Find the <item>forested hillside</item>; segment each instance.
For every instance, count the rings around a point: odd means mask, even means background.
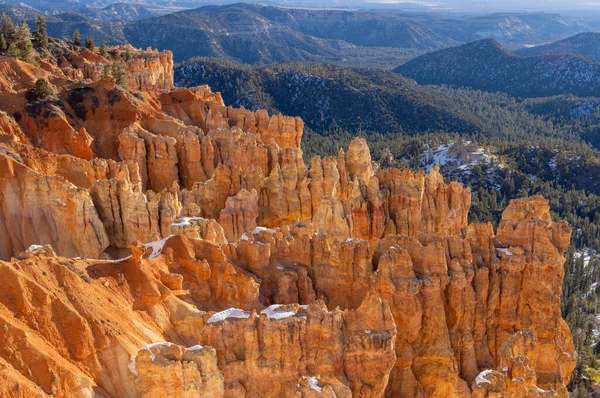
[[[597,61],[600,61],[600,33],[586,32],[568,38],[547,44],[519,49],[515,53],[519,55],[528,56],[546,55],[567,54],[578,54]]]
[[[346,130],[352,133],[359,131],[370,131],[386,135],[403,134],[408,136],[439,131],[472,136],[483,143],[501,144],[509,140],[546,138],[565,139],[571,142],[585,141],[598,144],[595,132],[597,128],[596,102],[592,99],[583,99],[567,96],[519,101],[505,94],[497,94],[467,89],[457,89],[446,86],[423,86],[395,73],[372,69],[343,68],[338,66],[300,63],[254,67],[216,59],[200,58],[179,65],[175,71],[175,83],[182,86],[206,84],[221,92],[225,100],[235,105],[253,109],[265,108],[273,112],[289,114],[291,110],[304,119],[308,127],[317,132]]]
[[[505,92],[516,97],[542,97],[563,94],[571,94],[581,96],[600,96],[600,62],[574,54],[552,54],[527,57],[517,55],[507,50],[493,39],[486,39],[457,47],[441,50],[420,56],[396,68],[396,72],[412,78],[422,84],[447,84],[459,87],[466,87],[493,92]]]

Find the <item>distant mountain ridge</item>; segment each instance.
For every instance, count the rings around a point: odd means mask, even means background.
[[[172,50],[176,61],[180,62],[196,56],[218,57],[242,63],[257,64],[297,61],[304,62],[333,63],[345,66],[391,69],[421,54],[489,37],[494,38],[510,49],[557,40],[583,31],[598,30],[600,26],[581,20],[548,13],[496,13],[478,16],[378,9],[366,10],[313,9],[289,8],[243,3],[208,6],[166,14],[164,10],[176,9],[176,2],[157,5],[147,1],[143,5],[125,2],[106,5],[103,0],[87,4],[87,0],[79,3],[49,1],[51,6],[31,0],[26,4],[43,6],[49,23],[50,34],[68,40],[75,28],[84,36],[89,36],[97,42],[105,41],[110,44],[128,43],[141,48],[151,47]],[[27,21],[33,21],[38,12],[35,8],[5,5],[0,7],[19,21],[25,13]]]
[[[236,5],[223,7],[205,7],[200,9],[170,14],[155,18],[138,21],[128,24],[125,29],[125,36],[134,46],[168,48],[174,53],[176,60],[181,61],[197,55],[214,56],[235,59],[246,63],[281,62],[298,59],[316,61],[321,58],[330,56],[353,46],[349,43],[337,40],[322,39],[300,33],[280,23],[272,21],[253,11],[256,7],[249,5]]]
[[[568,38],[544,45],[520,49],[514,52],[517,54],[525,56],[531,56],[555,54],[578,54],[588,58],[600,61],[600,33],[592,32],[584,32]]]
[[[238,3],[224,6],[207,6],[192,10],[187,10],[146,20],[134,21],[127,24],[125,34],[134,46],[168,48],[174,52],[175,59],[179,61],[195,56],[218,56],[245,63],[265,63],[295,61],[336,62],[349,56],[349,52],[357,46],[364,48],[380,47],[410,49],[422,52],[440,49],[487,37],[493,37],[514,48],[531,43],[541,43],[596,28],[555,14],[537,13],[500,13],[468,18],[445,17],[441,14],[392,11],[352,11],[285,8],[251,4]],[[178,37],[177,43],[173,43],[172,37]]]
[[[507,50],[493,39],[485,39],[460,46],[446,49],[423,55],[393,70],[422,84],[447,84],[455,86],[463,86],[492,92],[499,91],[518,97],[541,97],[564,94],[571,94],[579,96],[600,96],[600,63],[579,55],[565,54],[542,55],[527,57],[517,55]]]
[[[156,14],[140,4],[120,3],[115,3],[100,9],[88,7],[84,8],[74,9],[73,13],[79,14],[83,16],[106,22],[129,21],[154,17]]]
[[[176,60],[181,61],[196,56],[216,56],[250,64],[295,61],[328,62],[339,62],[346,58],[357,57],[357,51],[375,53],[382,57],[396,48],[426,51],[458,44],[455,40],[417,25],[405,18],[391,17],[376,13],[323,10],[289,9],[241,3],[224,6],[208,6],[129,23],[125,31],[126,37],[134,46],[168,48],[173,51]],[[392,47],[386,50],[378,47]],[[177,42],[171,39],[177,37]]]
[[[0,12],[5,12],[12,17],[15,22],[25,19],[32,30],[37,16],[41,14],[45,16],[47,23],[47,28],[50,36],[69,40],[74,30],[78,29],[83,37],[90,36],[98,44],[104,41],[109,44],[118,44],[127,43],[127,39],[124,34],[124,29],[126,22],[131,20],[151,17],[156,14],[141,5],[125,3],[117,3],[101,8],[74,8],[67,13],[58,9],[50,10],[45,14],[35,9],[28,7],[0,4]]]

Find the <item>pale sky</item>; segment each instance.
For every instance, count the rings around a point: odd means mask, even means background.
[[[581,9],[589,9],[600,10],[600,0],[499,0],[401,0],[366,0],[371,3],[377,3],[398,4],[407,3],[420,4],[436,8],[473,9],[487,9],[510,10],[558,10]]]
[[[326,8],[330,7],[341,8],[377,8],[377,5],[397,6],[402,9],[411,10],[451,10],[469,13],[488,13],[496,11],[523,11],[534,12],[538,11],[559,12],[563,15],[574,14],[597,18],[600,14],[600,0],[197,0],[199,6],[207,4],[223,4],[241,2],[261,3],[271,5],[316,8]],[[594,11],[590,15],[587,11]]]

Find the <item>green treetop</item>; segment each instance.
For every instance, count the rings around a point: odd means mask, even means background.
[[[81,44],[81,36],[79,31],[77,30],[79,29],[75,29],[72,35],[72,39],[74,44],[78,46],[82,45]]]
[[[103,57],[108,59],[109,56],[105,42],[102,42],[101,46],[100,47],[100,55]]]
[[[25,20],[22,20],[22,24],[18,26],[14,35],[14,39],[12,43],[8,49],[6,55],[18,58],[26,62],[30,62],[30,63],[34,61],[35,54],[31,40],[31,33],[29,28]]]
[[[49,40],[46,24],[46,20],[42,15],[38,15],[35,25],[34,39],[35,39],[37,45],[42,48],[47,48]]]
[[[13,38],[16,32],[15,26],[13,21],[10,16],[3,12],[0,20],[1,24],[0,33],[6,38]]]
[[[90,50],[93,51],[94,49],[94,43],[91,37],[87,36],[86,35],[85,42],[85,47]]]

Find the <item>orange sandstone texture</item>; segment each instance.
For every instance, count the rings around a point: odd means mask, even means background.
[[[336,156],[312,159],[307,168],[300,149],[303,121],[294,118],[228,107],[208,87],[172,88],[172,54],[115,47],[116,52],[131,51],[129,91],[102,77],[102,69],[112,62],[88,50],[72,51],[38,69],[19,61],[0,57],[0,166],[0,259],[0,270],[5,287],[0,293],[0,396],[117,397],[205,396],[210,397],[497,397],[567,396],[566,387],[576,362],[570,331],[559,313],[564,256],[570,241],[571,228],[551,219],[547,200],[537,197],[511,201],[496,232],[491,225],[468,225],[471,191],[456,183],[445,184],[437,168],[426,173],[374,167],[366,141],[357,138]],[[21,113],[27,91],[40,76],[48,79],[57,91],[52,100],[32,103]],[[71,79],[87,79],[83,84],[70,84]]]

